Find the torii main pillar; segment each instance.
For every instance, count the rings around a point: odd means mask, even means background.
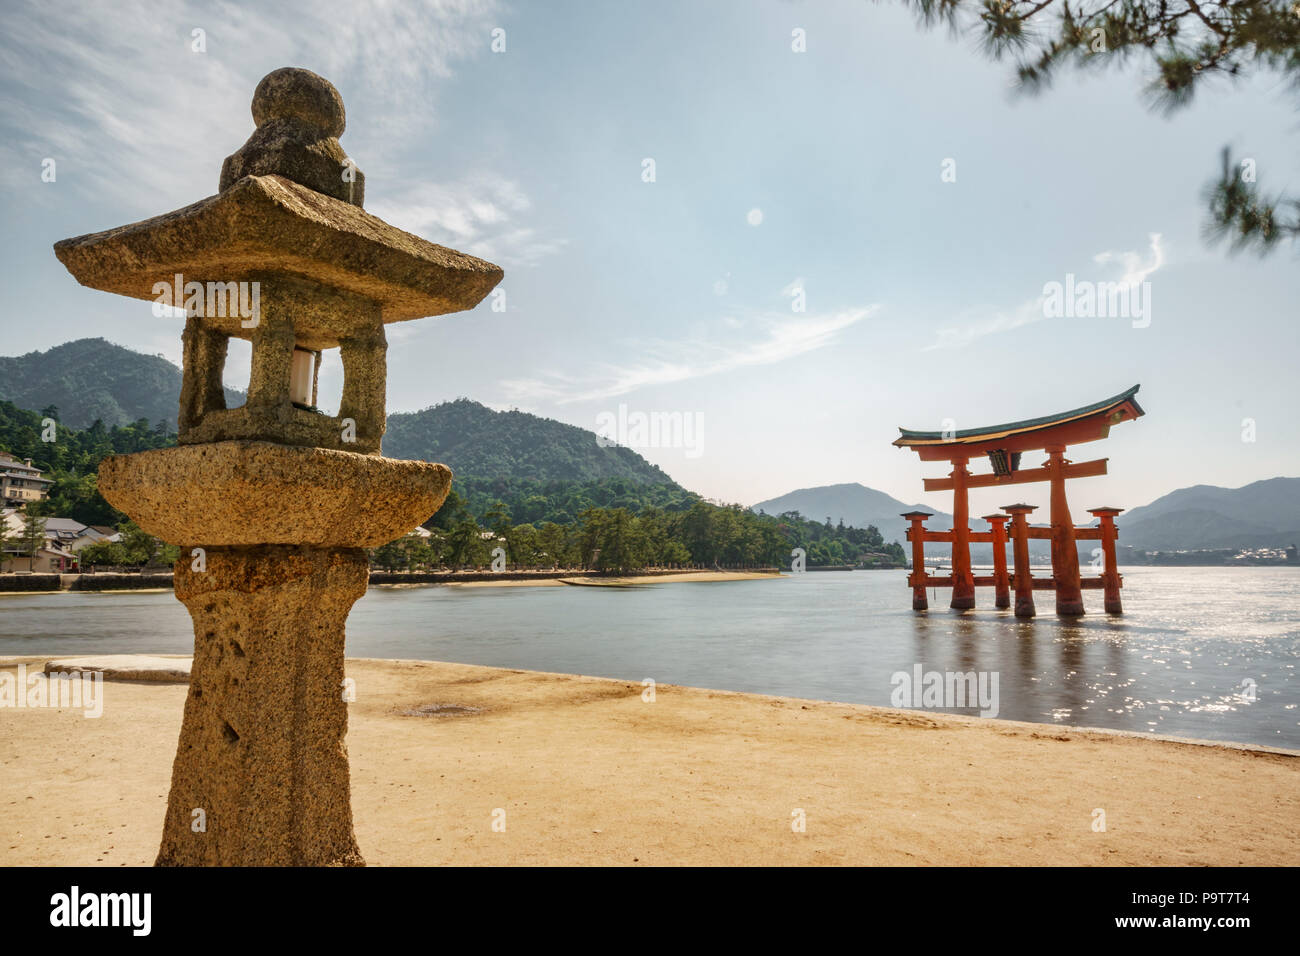
[[[1082,616],[1085,612],[1081,593],[1080,572],[1074,528],[1065,492],[1066,468],[1067,463],[1064,458],[1065,444],[1056,444],[1046,447],[1050,459],[1046,465],[1049,473],[1050,489],[1051,553],[1056,599],[1056,613],[1062,616]]]
[[[969,505],[967,480],[969,476],[967,458],[954,458],[952,476],[954,499],[952,547],[952,571],[953,581],[950,608],[963,610],[975,608],[975,588],[970,553]]]

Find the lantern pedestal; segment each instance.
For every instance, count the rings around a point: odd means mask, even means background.
[[[157,864],[223,866],[364,865],[353,831],[346,735],[348,705],[344,698],[344,622],[354,602],[366,592],[369,565],[364,549],[336,550],[289,546],[208,548],[203,571],[194,571],[189,556],[176,562],[175,593],[192,615],[195,637],[193,664]]]
[[[450,487],[451,471],[439,464],[264,442],[232,441],[161,449],[105,459],[100,468],[100,493],[154,536],[182,544],[175,570],[175,594],[190,611],[196,636],[191,680],[173,774],[158,865],[363,865],[353,833],[345,739],[347,718],[343,687],[345,618],[369,582],[366,549],[393,540],[437,511]]]

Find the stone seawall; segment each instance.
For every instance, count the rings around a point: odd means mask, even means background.
[[[173,586],[173,574],[169,571],[163,572],[131,573],[103,573],[62,575],[70,580],[65,586],[68,590],[85,591],[151,589],[163,588],[170,590]]]
[[[27,592],[133,590],[146,589],[171,589],[173,585],[171,571],[142,573],[101,573],[89,574],[67,573],[12,573],[0,574],[0,592],[18,593]]]
[[[61,589],[61,580],[63,576],[57,573],[8,573],[0,575],[0,592],[28,592],[57,591]]]

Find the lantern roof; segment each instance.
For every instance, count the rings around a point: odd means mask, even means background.
[[[178,274],[186,281],[245,281],[272,274],[296,276],[376,301],[387,323],[461,311],[475,307],[502,278],[503,270],[490,262],[438,245],[393,226],[354,205],[274,174],[245,176],[220,193],[183,208],[130,225],[60,241],[54,246],[57,257],[83,286],[152,301],[158,300],[157,282],[172,284]]]

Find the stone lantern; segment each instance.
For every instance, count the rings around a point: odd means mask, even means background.
[[[100,465],[99,490],[148,532],[183,549],[175,570],[175,591],[194,619],[195,650],[158,865],[358,865],[363,862],[353,833],[346,737],[348,687],[344,679],[344,622],[369,581],[366,550],[401,536],[435,513],[449,490],[452,473],[442,464],[384,459],[386,324],[473,308],[501,281],[501,268],[397,229],[363,210],[364,178],[337,142],[345,127],[343,102],[332,84],[305,69],[280,69],[264,77],[253,95],[254,134],[222,167],[219,194],[153,219],[56,243],[55,253],[81,285],[185,309],[184,362],[177,447],[108,458]],[[226,408],[221,377],[231,336],[252,341],[251,374],[245,406]],[[345,383],[337,416],[315,410],[319,353],[337,347],[341,354]]]

